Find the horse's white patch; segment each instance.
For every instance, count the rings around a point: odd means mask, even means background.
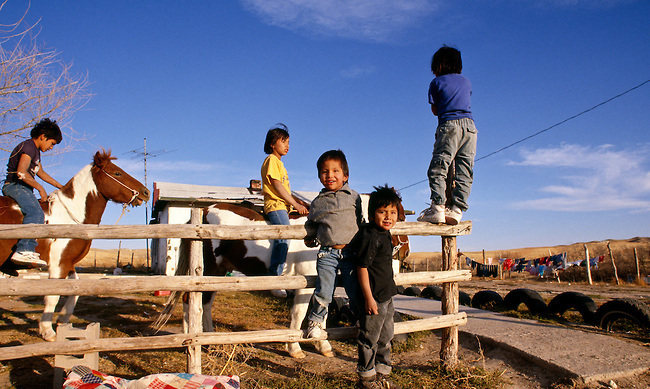
[[[89,194],[96,194],[98,191],[91,172],[92,165],[87,165],[73,177],[72,182],[75,195],[74,198],[69,198],[59,190],[52,192],[51,196],[52,200],[50,208],[50,214],[46,216],[46,221],[50,224],[74,224],[83,223],[86,215],[86,199]]]

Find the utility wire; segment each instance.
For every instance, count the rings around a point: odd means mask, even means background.
[[[587,109],[579,113],[561,121],[535,133],[512,143],[497,150],[475,159],[476,162],[496,154],[507,149],[552,129],[558,126],[598,108],[639,88],[650,82],[650,79],[649,79],[621,93]],[[422,180],[399,189],[400,191],[428,181],[428,179]]]

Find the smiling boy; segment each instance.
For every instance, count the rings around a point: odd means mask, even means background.
[[[337,270],[341,273],[342,281],[348,296],[355,296],[358,284],[354,274],[354,264],[351,259],[347,245],[357,232],[362,219],[361,199],[358,193],[351,189],[348,184],[349,170],[345,154],[340,150],[331,150],[322,154],[317,162],[318,175],[323,187],[320,193],[312,202],[309,212],[307,224],[312,224],[316,226],[316,237],[310,236],[305,238],[305,243],[311,247],[321,245],[317,258],[317,277],[315,289],[312,299],[312,307],[309,317],[308,338],[316,338],[320,337],[336,283]]]
[[[387,186],[375,187],[375,191],[370,194],[368,209],[370,223],[362,225],[350,244],[350,248],[356,261],[358,278],[361,292],[358,296],[357,304],[362,312],[359,316],[358,352],[359,358],[357,368],[359,379],[357,388],[369,389],[376,388],[399,389],[389,378],[391,370],[391,343],[394,333],[394,316],[393,296],[397,293],[392,266],[392,246],[390,230],[398,221],[398,208],[401,202],[399,195],[392,189]]]

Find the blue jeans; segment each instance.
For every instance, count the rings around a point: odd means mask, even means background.
[[[288,243],[286,239],[277,239],[272,242],[272,247],[270,263],[268,270],[268,275],[273,276],[277,276],[281,275],[285,264],[288,251]],[[288,213],[286,210],[280,210],[276,211],[268,212],[267,216],[271,224],[276,225],[290,225]]]
[[[15,200],[19,206],[24,216],[23,220],[23,224],[44,224],[44,213],[39,202],[35,196],[32,188],[18,183],[9,182],[4,184],[2,191],[4,195]],[[20,239],[16,246],[16,252],[29,251],[34,252],[37,245],[36,239]]]
[[[436,131],[436,138],[433,153],[428,172],[432,204],[441,205],[446,205],[446,180],[449,168],[452,161],[456,162],[456,170],[454,180],[455,185],[452,192],[453,199],[452,203],[465,212],[468,208],[468,199],[473,181],[473,170],[477,139],[477,130],[472,119],[458,119],[445,122],[439,125]]]
[[[391,344],[394,334],[394,310],[393,299],[392,298],[382,303],[378,303],[378,315],[370,315],[364,314],[359,316],[359,332],[357,337],[358,345],[358,359],[357,372],[360,377],[367,378],[374,376],[378,373],[386,375],[390,374],[392,368],[391,355]]]
[[[323,323],[328,312],[329,305],[332,301],[336,283],[337,271],[340,271],[342,282],[349,299],[351,308],[354,314],[357,315],[356,299],[359,289],[356,271],[356,266],[350,252],[346,249],[337,249],[323,245],[319,250],[316,264],[317,270],[317,278],[314,293],[312,299],[312,307],[308,320]]]

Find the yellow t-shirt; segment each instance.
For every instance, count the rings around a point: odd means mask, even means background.
[[[262,185],[262,192],[264,196],[264,213],[280,210],[290,211],[290,205],[286,203],[286,201],[280,197],[271,182],[271,179],[275,179],[281,182],[289,194],[291,192],[288,175],[283,163],[277,156],[270,154],[264,161],[261,169]]]

